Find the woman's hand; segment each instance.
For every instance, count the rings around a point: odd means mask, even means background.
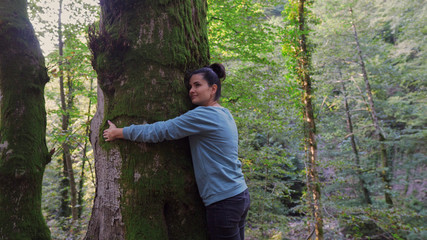
[[[105,141],[112,141],[114,140],[123,138],[123,128],[117,128],[116,125],[109,120],[108,119],[109,128],[105,130],[104,129],[103,136],[105,139]]]

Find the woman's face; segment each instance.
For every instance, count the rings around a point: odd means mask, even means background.
[[[202,74],[194,74],[190,79],[189,83],[190,85],[189,95],[193,104],[200,106],[209,106],[213,105],[216,101],[214,100],[215,98],[215,94],[217,89],[217,85],[215,84],[211,86],[209,86],[208,82],[204,79]]]

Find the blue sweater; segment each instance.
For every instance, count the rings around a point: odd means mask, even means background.
[[[226,108],[218,107],[204,107],[200,106],[176,118],[165,121],[161,121],[151,124],[137,125],[133,125],[123,128],[123,134],[125,139],[140,142],[149,142],[154,143],[163,141],[183,138],[188,136],[189,138],[194,169],[196,180],[200,194],[206,206],[219,201],[236,195],[244,191],[247,187],[241,169],[241,163],[238,159],[238,135],[236,126],[233,118],[231,114]]]

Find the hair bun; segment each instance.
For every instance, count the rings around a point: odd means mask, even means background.
[[[209,66],[209,68],[210,68],[216,73],[219,79],[225,79],[226,75],[225,68],[222,64],[218,63],[214,63]]]

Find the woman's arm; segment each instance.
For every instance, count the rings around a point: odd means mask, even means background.
[[[104,131],[103,136],[105,139],[105,141],[112,141],[118,139],[123,139],[123,128],[117,128],[116,125],[109,120],[108,119],[109,128]]]
[[[209,108],[199,107],[175,118],[164,121],[160,121],[150,124],[132,125],[122,128],[117,128],[112,122],[108,121],[110,127],[104,131],[104,138],[108,141],[112,141],[116,139],[124,139],[139,142],[157,143],[166,140],[174,140],[197,134],[203,132],[216,130],[218,127],[216,113],[215,109]]]

